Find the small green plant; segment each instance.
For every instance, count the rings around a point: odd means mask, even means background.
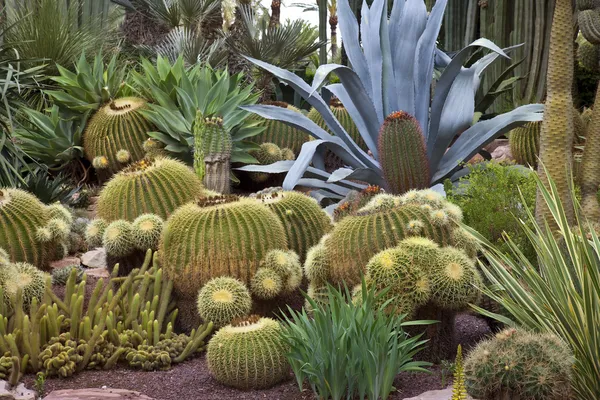
[[[440,364],[441,368],[440,370],[441,378],[441,388],[445,388],[448,382],[448,380],[449,376],[455,373],[455,363],[449,360],[442,360]]]
[[[369,289],[363,279],[361,300],[356,302],[347,301],[351,296],[349,289],[339,290],[331,286],[327,288],[328,304],[318,303],[306,296],[312,310],[312,318],[308,317],[306,309],[295,311],[288,307],[290,315],[285,317],[283,336],[290,349],[287,357],[301,390],[306,380],[319,398],[336,400],[357,397],[371,400],[386,399],[394,389],[393,382],[396,375],[403,371],[420,371],[424,372],[429,363],[412,360],[425,343],[419,336],[408,337],[403,328],[409,325],[425,325],[433,321],[420,321],[404,322],[405,315],[388,315],[385,311],[387,301],[377,308],[380,297],[385,295],[385,291],[376,294],[375,290]]]
[[[507,250],[506,237],[516,242],[530,260],[535,260],[535,255],[520,225],[519,219],[524,219],[528,210],[533,210],[536,194],[535,173],[523,167],[490,162],[485,164],[475,165],[470,174],[461,179],[457,186],[452,186],[448,180],[445,187],[449,200],[459,206],[463,212],[464,223],[478,231],[488,240],[496,245],[502,250]],[[521,192],[526,202],[521,201]]]
[[[37,372],[36,378],[34,382],[34,389],[37,393],[40,398],[43,398],[45,394],[45,387],[46,377],[45,373],[41,372]]]

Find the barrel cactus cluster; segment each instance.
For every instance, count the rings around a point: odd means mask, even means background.
[[[63,207],[57,204],[46,206],[34,196],[24,191],[18,189],[0,188],[0,236],[0,248],[4,249],[12,262],[26,262],[32,264],[41,269],[47,269],[51,261],[61,259],[65,254],[71,228],[72,218],[71,214]]]
[[[282,148],[274,143],[266,142],[260,144],[258,149],[249,151],[249,154],[253,156],[257,160],[259,165],[268,165],[280,161],[291,160],[295,160],[295,153],[289,148]],[[280,181],[283,179],[278,176],[261,172],[249,172],[248,175],[253,182],[260,184],[264,184],[276,181]]]

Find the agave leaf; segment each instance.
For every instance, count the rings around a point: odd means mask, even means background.
[[[383,187],[387,186],[384,180],[381,175],[377,174],[374,170],[366,168],[348,169],[350,168],[339,168],[333,172],[330,176],[327,181],[329,183],[335,183],[344,180],[351,179],[368,182],[371,184]]]
[[[338,20],[341,32],[344,38],[344,48],[348,56],[350,63],[363,83],[371,82],[367,61],[362,49],[359,39],[358,23],[354,13],[347,0],[339,0],[337,4],[338,8]],[[369,96],[373,97],[372,87],[365,87]]]

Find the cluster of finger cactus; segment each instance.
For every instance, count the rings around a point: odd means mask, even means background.
[[[253,295],[260,299],[269,300],[281,295],[288,294],[294,291],[300,286],[303,275],[302,267],[298,256],[294,251],[274,249],[267,252],[251,282],[250,288]]]
[[[152,130],[151,124],[141,115],[140,110],[146,107],[146,100],[130,97],[116,99],[99,109],[92,117],[88,123],[83,136],[83,144],[85,156],[92,163],[96,169],[107,170],[110,174],[115,173],[131,162],[136,162],[144,157],[143,143],[147,138],[147,132]]]
[[[204,184],[207,189],[226,194],[230,193],[230,164],[232,147],[233,143],[229,131],[224,127],[222,119],[217,117],[207,118],[203,118],[202,114],[198,111],[194,127],[194,168],[199,178],[202,179]]]
[[[355,143],[365,151],[369,150],[351,117],[346,109],[338,99],[332,99],[330,103],[330,109],[337,120],[347,133],[348,133]],[[310,119],[323,129],[329,132],[329,130],[321,114],[316,109],[312,108],[309,112],[307,116]]]
[[[29,308],[24,307],[24,288],[18,288],[10,306],[0,303],[0,352],[18,359],[24,373],[43,371],[47,375],[69,376],[84,369],[108,369],[120,364],[146,369],[162,369],[174,363],[182,362],[191,355],[204,349],[204,340],[212,329],[212,323],[207,323],[192,331],[190,335],[177,335],[172,331],[178,312],[171,298],[173,283],[163,279],[162,269],[158,268],[157,260],[149,249],[141,267],[134,270],[126,277],[118,278],[118,265],[114,270],[109,280],[99,279],[85,309],[84,304],[86,276],[77,284],[77,271],[73,268],[65,286],[64,298],[59,298],[52,290],[48,276],[45,291],[40,301],[36,296],[31,300]],[[0,370],[7,370],[4,359],[0,359]]]
[[[288,242],[289,248],[294,250],[303,261],[309,248],[317,244],[324,235],[331,230],[332,226],[331,218],[324,211],[313,198],[298,192],[294,192],[279,190],[276,189],[271,191],[265,191],[255,197],[268,206],[271,210],[275,212],[285,229]]]
[[[207,361],[209,370],[216,380],[225,385],[241,389],[260,389],[270,387],[288,378],[290,369],[286,357],[287,349],[282,339],[282,329],[279,322],[269,318],[261,318],[256,315],[245,319],[239,320],[219,330],[209,342],[207,350]]]
[[[191,169],[181,162],[165,158],[158,158],[153,160],[144,159],[128,166],[113,177],[105,186],[100,193],[97,205],[97,211],[98,217],[110,222],[122,219],[123,220],[132,221],[143,214],[151,213],[166,219],[176,209],[182,205],[193,200],[202,194],[203,190],[201,182]]]
[[[249,151],[249,154],[253,156],[257,160],[260,165],[269,165],[279,161],[288,160],[295,160],[295,155],[291,149],[287,148],[281,148],[276,144],[268,142],[260,144],[258,149]],[[251,180],[257,183],[264,183],[272,179],[273,175],[271,174],[260,172],[248,172],[249,176]]]
[[[212,279],[205,284],[199,292],[197,302],[199,315],[203,320],[212,322],[215,328],[220,328],[231,323],[232,320],[248,316],[251,310],[252,305],[252,301],[250,293],[245,285],[240,281],[234,278],[228,277],[218,277]]]
[[[12,261],[28,262],[39,268],[47,268],[50,262],[64,256],[73,216],[62,206],[58,204],[46,206],[33,195],[18,189],[0,188],[0,236],[0,247],[5,249]]]
[[[230,276],[239,280],[248,285],[266,254],[270,249],[287,249],[287,243],[285,229],[275,213],[255,199],[241,199],[232,195],[207,197],[181,207],[170,217],[165,226],[159,248],[166,275],[175,282],[176,293],[184,298],[195,298],[201,287],[213,278],[221,276]]]
[[[532,333],[512,328],[498,333],[494,338],[481,342],[469,354],[464,363],[467,391],[471,396],[484,400],[489,400],[501,398],[516,398],[524,400],[554,400],[571,398],[570,385],[573,368],[573,358],[567,346],[556,335]]]
[[[259,134],[251,138],[252,141],[258,144],[267,143],[271,143],[276,145],[281,148],[288,148],[294,156],[299,153],[301,148],[304,143],[310,140],[310,136],[301,130],[290,126],[280,121],[264,119],[254,114],[253,118],[258,118],[262,119],[261,126],[265,126],[265,130]],[[300,110],[293,106],[287,103],[279,101],[268,101],[261,104],[276,106],[300,113]]]

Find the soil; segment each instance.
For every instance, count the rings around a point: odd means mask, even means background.
[[[268,390],[260,390],[242,391],[221,385],[210,376],[205,359],[205,353],[174,366],[171,370],[150,372],[121,368],[105,371],[84,371],[66,379],[54,377],[48,378],[45,383],[45,393],[63,389],[98,388],[105,387],[133,390],[147,395],[157,400],[225,400],[229,399],[242,400],[310,400],[315,399],[309,387],[305,387],[304,391],[300,391],[291,373],[289,380]],[[451,383],[451,373],[445,372],[445,386],[442,385],[442,367],[437,365],[429,368],[430,373],[400,373],[393,384],[398,390],[388,398],[398,400],[416,396],[426,391],[442,389]],[[466,352],[491,332],[486,321],[479,317],[468,313],[463,313],[456,316],[453,349],[460,343]],[[257,304],[254,311],[274,317],[281,314],[280,309],[277,305]],[[283,302],[295,309],[300,309],[304,302],[300,296],[295,294]],[[89,277],[86,289],[86,303],[97,282],[97,278]],[[27,388],[34,388],[35,375],[29,374],[22,378]],[[55,293],[62,299],[64,287],[54,286]]]

